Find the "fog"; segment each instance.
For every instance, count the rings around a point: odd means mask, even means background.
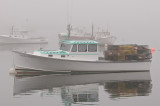
[[[99,28],[103,28],[104,30],[109,29],[112,35],[117,36],[117,43],[127,43],[148,44],[152,47],[157,48],[155,49],[160,49],[158,43],[159,45],[160,25],[160,0],[0,0],[0,34],[9,34],[12,25],[17,26],[21,26],[25,25],[27,19],[27,25],[32,29],[32,33],[40,36],[53,37],[56,39],[58,33],[65,32],[67,24],[70,23],[74,26],[82,27],[86,27],[87,31],[91,31],[91,24],[93,23],[96,31]]]

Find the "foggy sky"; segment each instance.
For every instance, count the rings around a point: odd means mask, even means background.
[[[27,25],[32,28],[34,33],[45,36],[55,36],[56,39],[57,34],[66,31],[66,26],[69,22],[74,26],[84,26],[90,31],[91,24],[94,23],[96,31],[98,27],[106,29],[108,28],[112,35],[116,36],[118,41],[125,43],[141,43],[147,44],[158,47],[160,31],[160,0],[0,0],[0,34],[8,34],[12,25],[17,26],[21,26],[26,24],[26,18],[28,21]]]

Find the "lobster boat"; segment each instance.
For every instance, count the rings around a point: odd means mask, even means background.
[[[152,55],[148,46],[144,45],[108,45],[108,50],[104,51],[104,55],[103,57],[99,57],[99,45],[98,47],[99,42],[91,40],[65,40],[61,42],[60,50],[39,50],[35,51],[32,53],[21,52],[17,51],[13,51],[14,61],[14,66],[17,72],[18,71],[23,69],[24,70],[44,71],[61,72],[119,72],[138,71],[148,71],[150,70],[151,62]]]

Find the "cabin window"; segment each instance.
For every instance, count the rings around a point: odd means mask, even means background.
[[[88,47],[88,52],[97,52],[97,44],[89,44]]]
[[[87,52],[87,45],[85,44],[79,44],[78,47],[78,52]]]
[[[77,52],[77,44],[74,44],[71,51],[73,52]]]
[[[60,49],[60,50],[67,51],[69,52],[71,47],[71,45],[70,44],[66,44],[62,43]]]

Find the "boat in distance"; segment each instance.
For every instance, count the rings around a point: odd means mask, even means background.
[[[33,38],[25,37],[16,36],[4,35],[0,35],[0,44],[13,44],[24,43],[22,44],[29,43],[48,43],[47,39],[46,39],[43,37],[37,37]]]
[[[22,30],[13,27],[12,25],[12,29],[11,34],[7,35],[0,35],[0,44],[14,44],[25,43],[23,44],[28,43],[48,43],[48,40],[44,37],[34,37],[30,35],[29,36],[29,31],[25,28],[20,29]]]
[[[116,42],[116,37],[114,36],[110,36],[110,33],[108,32],[99,32],[95,33],[95,36],[92,36],[88,34],[74,33],[72,31],[70,38],[70,40],[94,40],[98,42],[99,42],[100,45],[110,45],[114,44],[115,40]],[[65,40],[69,39],[68,38],[68,37],[67,33],[60,33],[58,36],[60,41]]]
[[[84,32],[82,31],[84,30],[79,30],[79,28],[77,29],[76,27],[74,31],[73,29],[73,32],[71,27],[73,26],[68,25],[67,29],[69,33],[62,33],[58,34],[59,40],[59,41],[68,40],[68,36],[70,40],[94,40],[100,43],[98,44],[101,45],[113,45],[115,43],[116,39],[116,38],[115,36],[111,36],[109,31],[108,30],[106,31],[102,31],[94,32],[93,29],[93,23],[92,26],[92,34]]]
[[[13,51],[14,61],[14,66],[16,70],[26,69],[31,70],[43,71],[64,72],[117,72],[138,71],[150,71],[151,61],[146,55],[143,56],[140,54],[142,51],[140,53],[136,53],[142,49],[135,49],[135,46],[120,46],[121,48],[119,49],[125,48],[129,48],[128,52],[127,50],[127,56],[125,56],[123,52],[122,51],[120,52],[124,55],[122,56],[120,55],[116,61],[114,57],[113,62],[111,59],[112,55],[110,56],[102,57],[102,59],[99,58],[98,51],[98,42],[94,41],[86,40],[82,41],[76,40],[64,40],[61,45],[60,50],[56,51],[48,50],[38,50],[33,53],[28,53],[16,51]],[[134,58],[134,59],[131,59],[132,53]],[[127,57],[125,61],[122,57]],[[135,59],[136,56],[139,59]],[[143,60],[142,56],[143,57],[145,58]],[[134,50],[131,50],[129,49],[133,49]],[[125,53],[126,55],[126,50]]]

